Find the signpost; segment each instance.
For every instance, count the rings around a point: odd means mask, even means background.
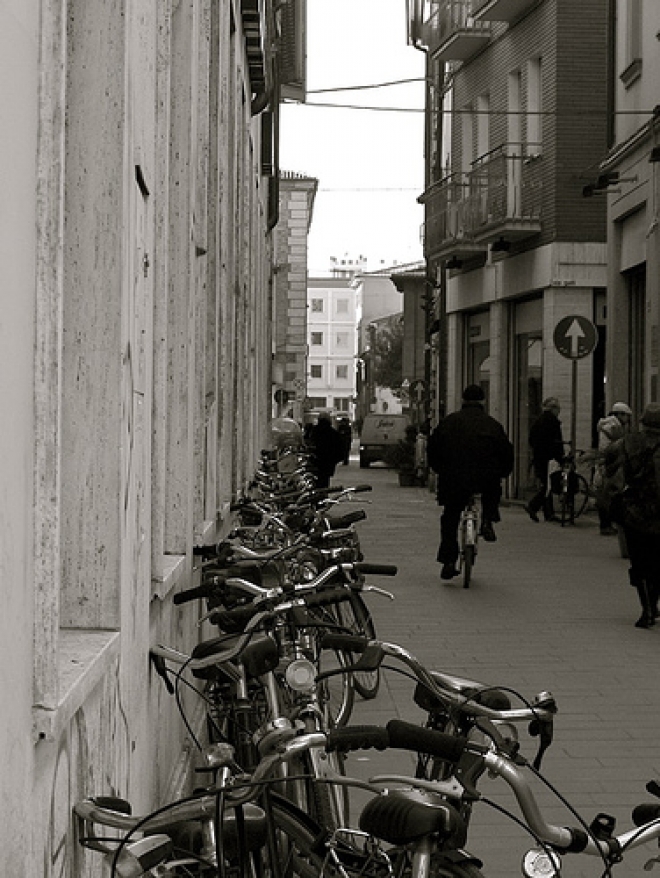
[[[571,416],[571,450],[575,453],[577,425],[577,361],[591,354],[597,345],[598,335],[596,326],[587,318],[580,315],[573,315],[562,318],[557,324],[553,334],[553,339],[556,350],[563,356],[572,361]]]

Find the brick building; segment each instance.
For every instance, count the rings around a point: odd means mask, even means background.
[[[505,424],[516,448],[516,467],[511,486],[512,495],[522,497],[529,489],[528,429],[546,395],[560,397],[565,437],[575,436],[579,448],[591,447],[593,426],[603,407],[606,279],[606,212],[603,200],[583,198],[583,189],[597,169],[607,142],[607,0],[506,0],[442,0],[413,4],[409,24],[410,41],[427,52],[429,85],[427,95],[427,184],[421,199],[425,206],[425,253],[430,277],[436,277],[437,337],[431,340],[443,363],[436,392],[435,416],[458,407],[461,388],[469,382],[483,385],[491,413]],[[584,317],[597,326],[601,337],[594,353],[577,361],[577,394],[573,389],[573,362],[559,353],[552,337],[561,318],[571,315]]]

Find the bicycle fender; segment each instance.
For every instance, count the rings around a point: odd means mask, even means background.
[[[444,861],[450,864],[458,864],[469,863],[479,868],[483,868],[483,862],[477,857],[462,849],[454,849],[456,850],[441,851],[438,855],[440,862]]]

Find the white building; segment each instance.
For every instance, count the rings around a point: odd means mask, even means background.
[[[354,401],[356,390],[357,323],[356,312],[356,296],[349,279],[339,278],[308,279],[308,351],[307,410],[330,410],[347,414],[350,419],[354,419]]]

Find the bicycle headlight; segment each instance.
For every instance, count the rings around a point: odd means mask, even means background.
[[[559,855],[549,849],[533,848],[524,855],[522,863],[522,874],[527,878],[556,878],[560,875],[561,865],[561,861]]]
[[[316,669],[312,662],[306,659],[296,659],[289,664],[286,670],[285,675],[287,684],[295,691],[302,692],[308,692],[313,690],[315,683]]]

